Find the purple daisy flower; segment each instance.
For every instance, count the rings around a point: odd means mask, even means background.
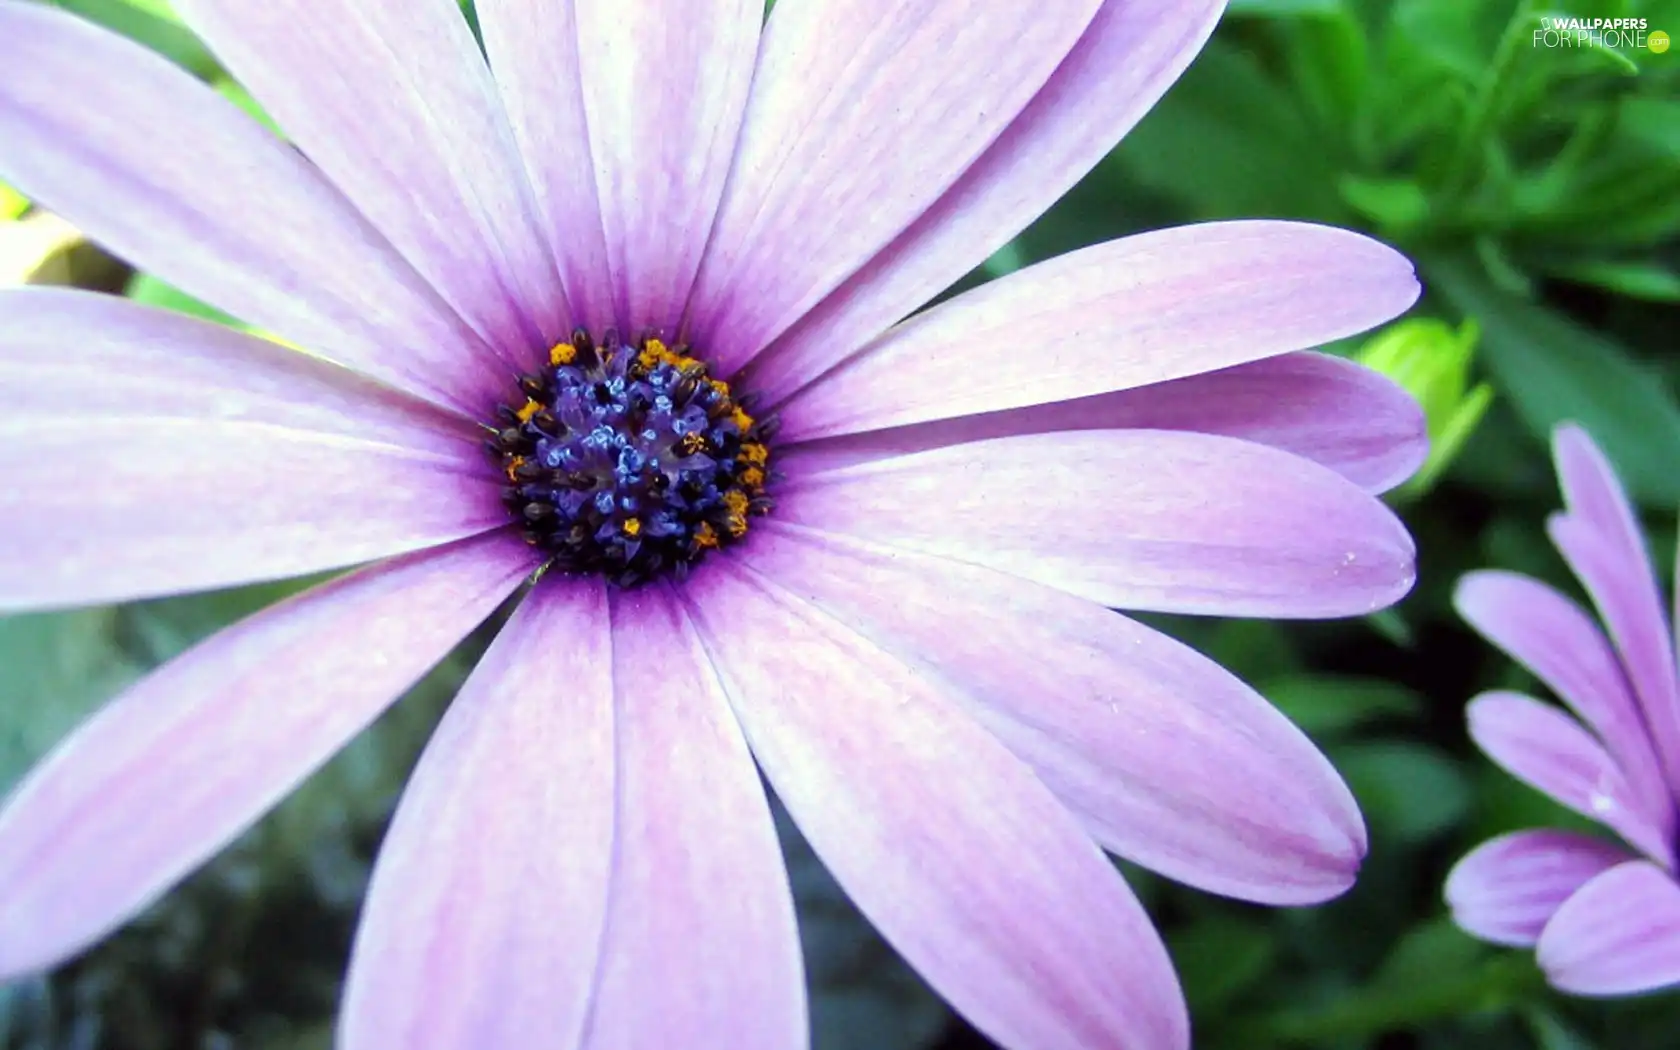
[[[1458,610],[1475,629],[1535,674],[1575,715],[1516,692],[1491,692],[1476,697],[1467,709],[1471,736],[1484,752],[1512,775],[1619,835],[1623,844],[1566,830],[1524,830],[1491,840],[1464,857],[1449,875],[1444,894],[1459,925],[1476,936],[1507,946],[1538,946],[1538,960],[1553,986],[1571,993],[1602,996],[1636,993],[1680,983],[1680,885],[1675,878],[1677,803],[1680,793],[1680,695],[1673,638],[1637,517],[1610,464],[1583,429],[1565,424],[1554,435],[1554,456],[1567,509],[1548,520],[1548,534],[1592,599],[1609,637],[1576,602],[1539,580],[1500,570],[1466,575],[1455,596]]]
[[[1376,497],[1422,460],[1419,409],[1387,380],[1341,360],[1299,351],[1390,319],[1418,294],[1411,265],[1387,247],[1342,230],[1284,222],[1217,223],[1124,238],[1032,267],[903,320],[999,248],[1092,168],[1186,66],[1219,17],[1219,2],[782,0],[764,25],[761,0],[479,0],[483,51],[451,0],[175,0],[177,9],[288,133],[285,143],[155,54],[43,6],[0,0],[0,174],[146,270],[299,348],[90,293],[31,290],[1,296],[0,606],[27,610],[126,600],[372,563],[231,627],[156,671],[81,727],[24,780],[0,817],[0,974],[47,968],[108,933],[249,825],[514,594],[519,604],[448,712],[409,783],[379,858],[351,962],[340,1032],[345,1047],[803,1047],[808,1035],[793,907],[759,769],[859,907],[959,1012],[1012,1048],[1185,1047],[1189,1023],[1166,951],[1103,849],[1212,892],[1281,905],[1321,901],[1349,886],[1366,845],[1354,800],[1312,744],[1249,688],[1192,650],[1105,607],[1280,618],[1361,614],[1399,599],[1414,579],[1410,537]]]

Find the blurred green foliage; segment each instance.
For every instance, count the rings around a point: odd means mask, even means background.
[[[1680,491],[1680,356],[1673,353],[1680,289],[1680,52],[1545,48],[1532,38],[1540,16],[1645,17],[1651,27],[1680,33],[1680,0],[1577,0],[1566,7],[1519,0],[1234,0],[1213,42],[1153,113],[1065,200],[969,279],[993,278],[1088,242],[1173,223],[1230,217],[1287,217],[1350,225],[1394,243],[1417,260],[1426,291],[1414,329],[1450,347],[1446,370],[1413,386],[1443,404],[1431,427],[1447,451],[1401,501],[1422,553],[1419,588],[1400,608],[1362,622],[1289,625],[1151,618],[1249,679],[1324,747],[1362,802],[1372,849],[1358,888],[1321,909],[1266,910],[1211,898],[1127,869],[1174,950],[1204,1050],[1316,1047],[1326,1050],[1671,1050],[1680,1019],[1673,995],[1604,1005],[1549,994],[1528,956],[1476,944],[1444,919],[1439,887],[1451,860],[1488,835],[1532,825],[1582,826],[1580,820],[1490,767],[1465,741],[1461,705],[1477,689],[1536,686],[1462,627],[1448,605],[1453,581],[1472,567],[1510,567],[1575,590],[1540,527],[1557,500],[1544,440],[1558,420],[1581,420],[1603,444],[1643,506],[1661,571],[1671,579]],[[238,1046],[270,1050],[325,1047],[355,908],[386,813],[430,725],[483,643],[483,631],[287,804],[134,926],[53,977],[0,990],[0,1046],[21,1050]],[[0,790],[103,698],[187,645],[299,583],[127,606],[0,620]],[[925,992],[902,993],[904,978],[837,924],[850,921],[821,886],[804,897],[812,974],[837,973],[820,1015],[857,1018],[856,1002],[880,1003],[869,1046],[920,1044],[930,1036]],[[260,111],[160,0],[51,0],[159,50],[261,118]],[[235,323],[143,273],[126,288],[139,301]],[[25,207],[0,191],[0,222]],[[845,1046],[839,1021],[818,1047]],[[977,1036],[957,1036],[948,1046],[983,1047]]]

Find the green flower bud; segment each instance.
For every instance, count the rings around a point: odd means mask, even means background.
[[[1458,454],[1490,405],[1494,392],[1486,382],[1470,387],[1470,372],[1480,328],[1469,318],[1456,329],[1435,319],[1409,319],[1389,326],[1366,342],[1354,356],[1361,363],[1391,378],[1419,400],[1424,410],[1431,447],[1423,467],[1394,493],[1397,499],[1414,500],[1427,493]]]

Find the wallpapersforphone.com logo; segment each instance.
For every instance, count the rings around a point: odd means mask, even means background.
[[[1656,54],[1666,53],[1670,44],[1669,36],[1665,31],[1649,29],[1645,18],[1599,18],[1541,17],[1540,26],[1533,30],[1533,46],[1549,48],[1588,48],[1647,49]]]

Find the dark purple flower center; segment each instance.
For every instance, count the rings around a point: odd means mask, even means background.
[[[551,349],[548,368],[519,378],[520,404],[498,406],[495,434],[485,443],[507,480],[502,499],[528,543],[548,553],[554,570],[601,573],[623,587],[670,575],[681,578],[711,550],[740,540],[748,531],[750,517],[767,513],[772,505],[765,493],[774,419],[755,420],[723,381],[708,376],[707,367],[683,346],[670,347],[651,336],[629,345],[609,332],[598,345],[582,330]]]

